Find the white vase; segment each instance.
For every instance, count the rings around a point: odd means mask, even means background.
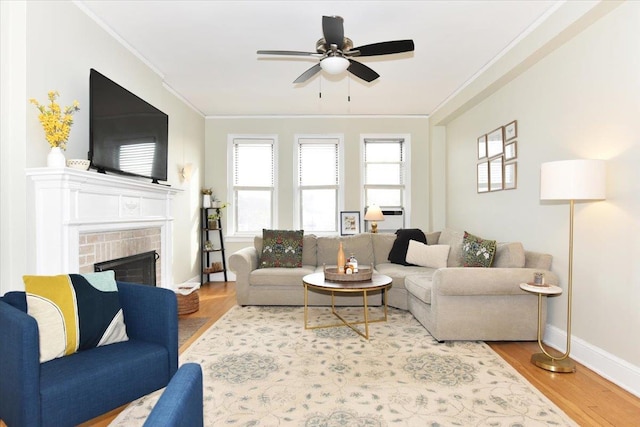
[[[52,147],[47,157],[47,166],[51,168],[64,168],[66,164],[66,160],[61,148],[59,147]]]
[[[210,208],[211,206],[211,195],[205,194],[203,196],[203,208]]]

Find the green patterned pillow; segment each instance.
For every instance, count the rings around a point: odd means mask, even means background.
[[[39,328],[40,362],[44,362],[90,348],[128,340],[123,314],[120,304],[114,271],[106,271],[98,273],[61,275],[53,276],[23,276],[25,287],[28,314],[36,319]]]
[[[303,236],[304,230],[271,230],[263,229],[263,247],[258,268],[271,268],[275,267],[290,268],[302,267]]]
[[[471,234],[465,231],[464,233],[462,249],[463,255],[463,265],[466,267],[490,267],[493,261],[495,254],[497,245],[495,240],[486,240]]]

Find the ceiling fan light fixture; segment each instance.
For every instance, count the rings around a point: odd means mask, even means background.
[[[330,56],[323,59],[320,63],[321,68],[329,74],[336,75],[346,71],[350,64],[350,63],[346,58],[339,56]]]

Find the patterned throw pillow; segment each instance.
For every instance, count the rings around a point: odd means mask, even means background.
[[[106,271],[98,273],[49,276],[23,276],[25,287],[28,314],[36,319],[39,329],[40,363],[67,355],[73,354],[77,351],[128,340],[123,313],[120,305],[114,271]]]
[[[303,240],[304,234],[304,230],[271,230],[263,229],[263,247],[258,268],[271,268],[275,267],[290,268],[302,267]]]
[[[494,258],[496,250],[496,240],[486,240],[471,234],[465,231],[464,233],[462,249],[463,255],[463,265],[466,267],[490,267]]]

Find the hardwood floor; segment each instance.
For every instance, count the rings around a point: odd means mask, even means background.
[[[577,372],[572,374],[559,374],[546,371],[537,367],[530,363],[530,355],[538,351],[537,342],[490,342],[489,346],[502,357],[530,382],[564,411],[581,426],[634,426],[640,424],[640,399],[586,368],[578,364]],[[199,291],[200,306],[197,312],[182,317],[204,317],[209,319],[195,334],[179,348],[180,354],[207,329],[236,304],[235,289],[235,282],[214,282],[203,285]],[[82,425],[84,426],[107,426],[124,407],[122,407]]]

